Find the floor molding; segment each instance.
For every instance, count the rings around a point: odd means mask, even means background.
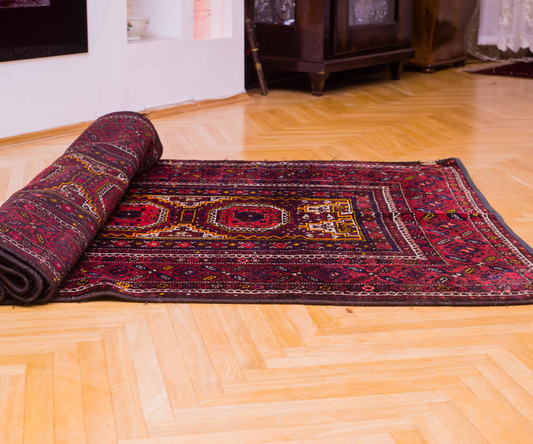
[[[158,118],[216,107],[238,103],[250,100],[249,95],[245,92],[230,97],[219,99],[212,99],[195,102],[153,107],[139,112],[153,119]],[[94,120],[33,132],[23,134],[4,138],[0,138],[0,147],[5,147],[25,143],[77,133],[84,131]]]

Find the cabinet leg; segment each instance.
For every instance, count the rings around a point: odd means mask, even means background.
[[[325,83],[329,75],[330,74],[322,73],[309,73],[309,77],[311,81],[312,85],[312,95],[315,96],[322,96]]]
[[[397,62],[393,62],[389,63],[391,71],[391,76],[392,80],[399,80],[401,76],[402,71],[405,64],[405,61],[399,61]]]
[[[435,68],[431,67],[426,67],[421,70],[421,72],[426,73],[435,73]]]

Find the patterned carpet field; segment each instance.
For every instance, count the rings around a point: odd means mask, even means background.
[[[147,302],[293,303],[343,305],[502,305],[531,303],[533,296],[533,251],[513,234],[476,189],[459,159],[420,163],[187,161],[169,160],[157,162],[163,150],[155,129],[147,119],[135,113],[116,113],[97,119],[61,158],[0,207],[0,299],[3,304],[87,301],[98,297]]]

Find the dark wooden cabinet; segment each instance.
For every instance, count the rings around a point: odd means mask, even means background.
[[[476,5],[476,0],[414,0],[413,45],[416,51],[416,56],[408,64],[422,69],[423,72],[432,73],[438,67],[451,64],[458,65],[464,64],[467,58],[464,41],[468,23]]]
[[[304,72],[308,73],[312,83],[313,95],[322,95],[324,85],[330,73],[386,63],[390,63],[393,79],[399,79],[402,68],[406,60],[414,57],[414,51],[411,46],[412,10],[412,0],[255,0],[254,9],[254,17],[261,55],[265,70],[271,69]],[[377,5],[372,9],[373,2]]]

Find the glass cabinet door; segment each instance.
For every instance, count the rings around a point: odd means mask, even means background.
[[[296,0],[254,0],[254,21],[257,23],[262,23],[282,25],[290,25],[294,24],[295,18],[295,10]]]
[[[409,29],[402,31],[399,27],[398,17],[409,16],[411,0],[335,0],[336,5],[335,24],[335,40],[334,51],[335,55],[345,54],[396,46],[402,43],[401,33],[411,34]]]
[[[361,25],[376,24],[393,21],[395,14],[395,0],[349,0],[349,27]]]

